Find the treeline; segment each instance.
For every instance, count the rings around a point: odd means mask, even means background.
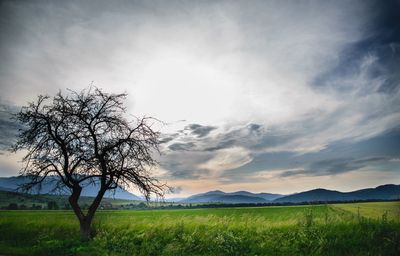
[[[71,210],[71,207],[69,203],[58,203],[55,201],[50,201],[46,202],[37,204],[34,203],[29,206],[25,204],[9,203],[9,205],[0,207],[1,210]],[[121,209],[125,208],[120,205],[113,205],[110,203],[103,203],[100,205],[100,209],[115,210]],[[147,205],[143,202],[142,202],[138,204],[133,204],[129,205],[130,208],[141,209],[146,209]],[[81,205],[81,209],[86,210],[89,208],[89,204],[85,203]]]
[[[294,203],[290,202],[272,203],[239,203],[235,204],[219,203],[210,203],[194,204],[190,203],[186,204],[178,204],[174,203],[168,204],[164,203],[160,203],[160,205],[154,205],[141,203],[139,208],[138,205],[126,205],[120,208],[129,209],[180,209],[213,208],[221,208],[244,207],[257,207],[280,206],[284,206],[307,205],[314,205],[329,204],[348,203],[373,202],[396,201],[400,201],[400,199],[390,200],[381,200],[363,200],[341,201],[317,201]]]
[[[60,207],[55,201],[50,201],[46,203],[48,204],[42,205],[44,204],[34,204],[34,203],[30,206],[28,206],[24,204],[11,203],[7,206],[4,206],[0,208],[0,209],[5,210],[42,210],[44,209],[49,210],[70,209],[70,206],[66,204],[65,203],[64,207]]]
[[[240,203],[236,204],[218,203],[203,203],[195,204],[189,203],[181,204],[177,203],[157,202],[146,202],[134,203],[122,205],[113,205],[110,203],[105,203],[100,205],[100,210],[143,210],[166,209],[185,209],[208,208],[216,208],[249,207],[257,207],[280,206],[309,205],[331,204],[335,204],[339,203],[343,204],[348,203],[373,202],[394,201],[400,201],[399,198],[395,200],[363,200],[341,201],[318,201],[295,203],[288,202],[284,203]],[[45,204],[33,204],[29,207],[24,204],[19,205],[15,203],[11,203],[7,206],[0,207],[0,209],[5,210],[71,210],[71,206],[67,203],[62,206],[58,205],[56,201],[50,201]],[[87,209],[89,204],[84,204],[80,207],[83,209]]]

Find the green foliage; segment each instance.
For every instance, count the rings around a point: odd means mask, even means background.
[[[47,209],[52,210],[58,210],[59,208],[58,204],[54,201],[49,201],[47,204]]]
[[[353,207],[360,207],[360,214],[342,209],[340,205],[244,208],[164,210],[112,211],[98,211],[94,225],[95,238],[91,242],[84,243],[79,241],[79,225],[72,212],[68,211],[0,211],[0,252],[5,255],[207,255],[400,255],[400,223],[389,210],[389,203],[382,203],[374,206],[383,209],[377,218],[363,217],[362,203]]]
[[[17,210],[18,209],[18,205],[15,203],[10,203],[7,208],[7,209],[12,210]]]

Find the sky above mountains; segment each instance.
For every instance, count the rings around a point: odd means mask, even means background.
[[[110,93],[128,92],[128,114],[153,116],[165,122],[160,128],[162,132],[162,154],[159,158],[160,166],[154,173],[174,188],[174,194],[168,196],[177,197],[217,189],[227,191],[246,190],[257,192],[291,193],[318,187],[347,191],[389,183],[400,183],[400,1],[361,1],[80,1],[36,1],[32,2],[4,1],[0,2],[0,78],[0,176],[15,175],[19,170],[21,154],[11,155],[5,151],[13,142],[18,126],[9,119],[9,112],[14,112],[40,94],[53,94],[68,89],[80,90],[92,83]]]

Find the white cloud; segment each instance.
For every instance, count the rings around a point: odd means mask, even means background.
[[[240,167],[250,162],[252,159],[250,152],[246,149],[241,147],[232,147],[215,151],[215,155],[211,159],[204,163],[201,163],[198,167],[202,169],[210,170],[210,178],[218,177],[221,173],[223,171]]]

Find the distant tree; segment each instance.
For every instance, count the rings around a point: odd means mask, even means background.
[[[50,210],[58,210],[59,208],[58,204],[54,201],[49,201],[47,205],[49,206],[47,208]]]
[[[126,119],[126,111],[123,102],[127,94],[107,94],[96,88],[91,87],[80,92],[70,91],[66,96],[59,92],[55,97],[39,96],[36,102],[31,103],[25,107],[16,115],[16,119],[25,127],[20,133],[19,139],[14,147],[15,151],[23,149],[28,150],[24,159],[25,167],[20,174],[31,177],[31,181],[23,185],[23,189],[28,190],[41,185],[48,175],[57,175],[59,179],[54,189],[67,189],[72,193],[69,197],[69,202],[80,223],[81,239],[86,240],[91,238],[91,224],[97,209],[106,191],[115,189],[119,187],[127,188],[133,185],[140,190],[147,200],[153,194],[162,197],[166,186],[150,175],[151,168],[157,164],[154,158],[154,151],[158,152],[159,138],[159,133],[152,129],[153,118],[136,118],[132,121]],[[96,184],[100,187],[97,195],[85,212],[78,203],[83,187],[90,184]]]
[[[143,209],[147,208],[147,206],[144,202],[140,202],[137,206],[137,208],[142,209]]]
[[[7,208],[9,210],[17,210],[18,209],[18,205],[15,203],[10,203]]]
[[[38,210],[42,209],[41,205],[31,204],[33,205],[29,208],[33,210]]]

